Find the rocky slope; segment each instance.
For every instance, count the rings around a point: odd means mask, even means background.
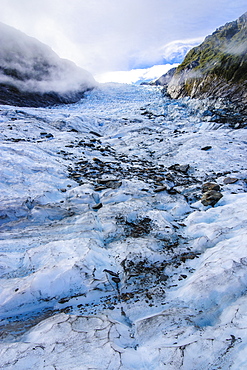
[[[168,86],[168,85],[170,82],[176,71],[176,67],[175,67],[173,68],[172,68],[166,73],[156,80],[154,81],[149,83],[149,85],[162,86],[164,86],[166,89]]]
[[[1,44],[0,55],[0,104],[4,104],[20,106],[30,106],[35,107],[46,106],[63,103],[73,103],[78,101],[82,98],[85,91],[94,87],[95,82],[92,76],[86,71],[78,67],[73,63],[67,60],[59,58],[49,47],[15,29],[4,24],[0,23],[0,40]]]
[[[247,113],[246,107],[247,97],[247,12],[235,21],[226,24],[215,31],[212,35],[208,36],[202,44],[189,51],[184,60],[177,68],[175,73],[168,84],[166,78],[167,90],[168,94],[173,98],[191,97],[192,98],[217,98],[224,99],[233,103],[238,113],[246,115]]]

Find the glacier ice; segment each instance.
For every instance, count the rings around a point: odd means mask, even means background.
[[[76,104],[51,108],[20,108],[1,105],[0,135],[1,139],[0,216],[0,323],[1,327],[0,366],[5,369],[116,369],[244,369],[246,365],[246,263],[246,129],[234,130],[226,126],[214,127],[189,112],[183,101],[174,102],[162,97],[159,88],[116,84],[103,84],[96,90],[87,93],[85,99]],[[205,207],[200,203],[201,185],[206,181],[215,181],[220,185],[223,197],[214,207]],[[239,180],[232,184],[224,184],[224,179],[232,173]],[[189,165],[184,173],[178,165]],[[212,146],[209,151],[200,150],[207,145]]]

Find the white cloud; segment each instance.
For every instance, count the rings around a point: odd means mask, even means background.
[[[96,80],[101,83],[109,82],[126,83],[130,84],[135,83],[147,81],[151,81],[157,79],[164,74],[170,69],[177,66],[178,64],[168,64],[164,65],[156,65],[152,67],[144,69],[133,69],[129,71],[118,71],[108,72],[95,76]]]
[[[226,22],[235,19],[246,11],[246,0],[236,0],[232,3],[227,0],[175,0],[85,0],[0,0],[0,21],[13,26],[49,45],[62,57],[71,59],[82,67],[94,73],[98,73],[115,70],[127,70],[162,63],[162,46],[176,41],[204,37]]]
[[[200,37],[198,38],[179,40],[175,40],[167,44],[160,48],[160,52],[165,60],[168,61],[183,59],[187,52],[192,48],[198,45],[203,42],[204,37]]]
[[[7,83],[13,85],[19,89],[24,91],[41,92],[51,92],[66,93],[76,91],[81,91],[95,86],[95,82],[92,76],[86,71],[78,67],[72,62],[58,57],[51,48],[31,37],[26,36],[25,34],[15,29],[4,24],[0,23],[0,83]]]

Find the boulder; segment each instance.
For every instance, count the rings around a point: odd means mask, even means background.
[[[201,203],[205,206],[211,206],[213,207],[223,196],[219,191],[213,190],[211,190],[204,193],[201,199]]]
[[[208,183],[204,183],[202,186],[202,193],[206,193],[206,192],[214,190],[215,191],[220,191],[220,186],[216,183],[210,182],[206,182]]]
[[[237,178],[231,177],[227,177],[223,180],[224,184],[228,185],[226,184],[232,184],[236,183],[239,179]]]

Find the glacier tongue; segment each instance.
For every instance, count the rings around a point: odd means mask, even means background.
[[[247,282],[246,221],[247,198],[246,191],[246,129],[236,130],[202,121],[199,115],[186,105],[186,100],[176,101],[163,98],[157,88],[117,84],[104,84],[98,89],[88,93],[85,100],[73,105],[43,109],[1,106],[0,127],[1,146],[0,273],[0,322],[1,328],[0,367],[6,369],[136,369],[246,369],[246,286]],[[202,183],[210,181],[220,185],[223,196],[214,208],[203,206],[200,201]]]

